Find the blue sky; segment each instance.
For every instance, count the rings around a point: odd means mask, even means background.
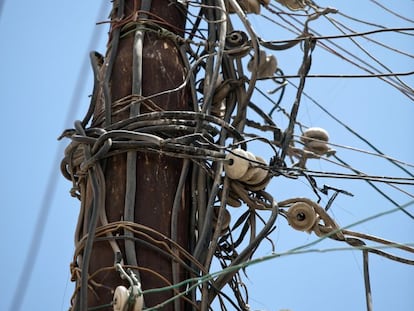
[[[70,281],[69,265],[73,251],[73,238],[79,207],[78,201],[69,195],[71,184],[60,175],[58,158],[68,141],[58,142],[57,138],[64,129],[72,126],[74,120],[81,119],[89,104],[88,96],[92,89],[92,71],[85,59],[91,48],[104,53],[107,36],[107,26],[95,26],[96,22],[106,18],[110,9],[109,0],[101,14],[99,1],[61,1],[41,0],[24,3],[5,0],[0,18],[0,86],[2,149],[0,156],[2,211],[0,225],[3,230],[0,275],[2,280],[0,310],[9,310],[13,295],[23,288],[27,289],[21,302],[21,310],[67,310],[74,285]],[[250,303],[254,310],[277,310],[288,308],[294,311],[323,310],[365,310],[365,302],[361,252],[348,250],[332,252],[315,252],[278,258],[248,267],[245,282],[249,290]],[[414,104],[410,99],[378,79],[333,79],[311,78],[307,82],[305,91],[347,125],[366,138],[386,154],[404,162],[413,163]],[[370,255],[370,265],[374,310],[414,310],[414,297],[412,293],[413,267]],[[354,193],[353,197],[339,196],[331,209],[332,215],[339,224],[344,226],[395,207],[364,182],[332,179],[320,181]],[[402,213],[397,212],[358,225],[352,229],[403,243],[414,243],[414,221]],[[321,126],[329,131],[331,141],[337,144],[368,150],[367,146],[318,108],[310,99],[303,98],[298,120],[309,126]],[[343,13],[391,27],[413,27],[413,24],[384,11],[369,0],[345,2],[341,1],[319,1],[320,6],[327,5],[338,8]],[[339,156],[356,168],[368,174],[383,176],[408,177],[405,173],[383,159],[362,153],[336,147]],[[362,74],[363,72],[317,47],[313,55],[311,74]],[[283,252],[315,240],[315,236],[293,231],[280,216],[272,238],[276,244],[276,252]],[[395,72],[413,71],[414,65],[412,58],[381,48],[366,40],[359,40],[360,43]],[[304,180],[288,180],[279,177],[273,180],[267,190],[278,200],[299,196],[314,197]],[[44,223],[38,258],[33,263],[33,272],[30,277],[22,271],[42,206],[50,201],[50,208]],[[371,37],[414,55],[412,36],[382,33]],[[262,24],[262,20],[256,16],[250,16],[253,27],[268,41],[293,38],[288,32]],[[300,59],[300,50],[275,53],[284,74],[296,74]],[[405,194],[386,185],[379,186],[401,205],[412,200],[413,186],[403,187],[410,194]],[[408,17],[414,12],[414,2],[406,0],[393,1],[394,10]],[[314,160],[309,164],[312,169],[324,171],[342,170],[323,161]],[[314,246],[320,250],[346,246],[336,242],[324,241]],[[339,33],[326,23],[314,25],[323,35]],[[282,105],[289,110],[296,90],[289,87]],[[270,150],[253,144],[252,152],[266,158],[270,157]],[[271,253],[270,245],[263,243],[257,255],[267,255]],[[284,129],[287,120],[275,113],[275,122]],[[344,40],[337,40],[339,44],[366,57]],[[369,27],[348,21],[355,30],[364,31]],[[257,85],[265,90],[272,88],[273,84],[261,82]],[[414,86],[413,76],[403,78],[408,85]],[[398,253],[412,259],[414,254]],[[406,209],[414,214],[414,205]],[[84,82],[81,88],[76,87],[80,80]],[[260,95],[253,98],[261,103]]]

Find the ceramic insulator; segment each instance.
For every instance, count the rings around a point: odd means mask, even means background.
[[[292,205],[288,210],[287,214],[287,218],[289,223],[294,229],[302,231],[308,231],[312,229],[316,223],[317,217],[316,213],[313,207],[303,202],[299,202]]]

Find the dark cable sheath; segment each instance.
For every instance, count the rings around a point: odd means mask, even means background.
[[[363,257],[364,277],[366,300],[367,311],[371,311],[373,310],[372,299],[371,287],[370,282],[369,269],[368,250],[364,249],[363,251],[362,249]]]

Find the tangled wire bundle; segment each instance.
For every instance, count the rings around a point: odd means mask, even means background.
[[[124,16],[124,1],[114,1],[108,54],[105,58],[94,52],[91,57],[95,78],[94,90],[89,111],[83,120],[75,122],[75,128],[66,131],[61,135],[71,139],[62,162],[62,172],[73,184],[72,195],[78,197],[82,202],[76,237],[76,247],[72,269],[73,280],[78,281],[74,296],[79,295],[85,302],[87,289],[105,286],[96,280],[96,276],[110,270],[119,271],[121,278],[128,280],[130,287],[117,288],[114,300],[94,309],[113,306],[115,310],[140,310],[144,307],[141,297],[151,292],[171,290],[175,293],[172,299],[144,310],[154,310],[183,298],[196,310],[208,310],[217,297],[221,310],[227,310],[226,303],[236,310],[249,310],[248,294],[239,271],[253,262],[254,253],[263,241],[269,241],[275,253],[269,234],[275,230],[275,222],[279,214],[284,217],[292,228],[343,242],[363,251],[367,307],[371,309],[368,263],[368,252],[413,266],[414,261],[366,245],[366,240],[414,253],[414,248],[341,228],[327,212],[338,193],[350,194],[340,189],[319,187],[315,178],[334,175],[341,178],[358,178],[371,182],[384,182],[392,184],[413,184],[413,178],[391,178],[365,175],[353,170],[354,175],[317,172],[307,168],[308,159],[322,159],[345,166],[332,148],[327,131],[321,128],[307,127],[297,120],[298,112],[311,65],[312,55],[316,48],[333,49],[327,46],[332,38],[321,36],[311,29],[310,23],[320,18],[326,18],[339,25],[331,16],[339,11],[335,9],[320,7],[312,1],[277,0],[278,4],[256,0],[184,1],[170,2],[186,14],[190,28],[182,30],[183,36],[172,31],[173,27],[150,12],[151,0],[142,1],[139,16]],[[183,165],[180,181],[190,177],[193,193],[198,193],[192,204],[189,232],[194,232],[188,251],[179,245],[174,234],[167,236],[148,227],[125,219],[109,223],[104,206],[105,198],[105,161],[112,156],[130,152],[148,152],[182,159]],[[121,39],[138,33],[154,35],[175,44],[187,66],[185,82],[175,88],[148,96],[136,92],[115,102],[111,102],[109,82],[118,44]],[[173,273],[178,274],[177,265],[191,276],[180,284],[178,275],[173,276],[176,283],[172,284],[156,271],[150,271],[155,277],[165,280],[166,288],[145,290],[140,287],[139,273],[144,268],[133,264],[125,265],[119,242],[125,240],[125,249],[130,251],[135,247],[128,240],[148,245],[173,262]],[[296,95],[289,111],[281,106],[286,88],[291,82],[279,67],[275,53],[301,46],[303,58],[297,76],[291,78],[299,79]],[[292,179],[304,178],[315,192],[316,199],[296,198],[278,201],[266,190],[272,179],[281,176]],[[272,16],[261,15],[279,25],[295,24],[297,35],[292,39],[281,42],[264,40],[254,30],[246,14],[259,14],[264,9]],[[109,242],[117,261],[114,266],[88,274],[89,259],[94,243],[104,241]],[[165,111],[155,104],[154,98],[183,90],[190,89],[193,111]],[[413,100],[414,93],[397,76],[371,72]],[[254,143],[261,144],[273,153],[269,160],[251,152],[249,146]],[[271,118],[275,111],[287,117],[287,128],[281,129]],[[273,106],[269,111],[254,102],[255,90]],[[274,81],[276,88],[265,93],[258,86],[258,81]],[[325,208],[320,205],[321,196],[329,190],[333,190],[334,194]],[[129,110],[131,115],[124,120],[112,122],[113,117]],[[223,269],[215,275],[211,272],[214,257]],[[94,193],[91,202],[84,202],[88,184]],[[243,207],[243,213],[233,220],[231,207],[238,208]],[[235,297],[230,297],[223,289],[228,284]],[[185,183],[180,182],[175,192],[182,193]],[[142,62],[139,51],[134,57],[135,64]],[[174,228],[175,211],[172,207],[172,233]],[[138,107],[149,112],[133,113]],[[255,120],[248,119],[252,112],[258,116]],[[349,37],[358,35],[350,32]]]

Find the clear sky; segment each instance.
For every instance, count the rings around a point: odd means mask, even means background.
[[[107,26],[95,26],[96,22],[107,18],[110,8],[110,1],[101,10],[99,1],[59,1],[45,0],[20,2],[3,0],[0,22],[0,105],[2,145],[0,156],[2,211],[0,226],[3,232],[0,270],[1,288],[0,310],[10,310],[12,299],[16,292],[21,295],[21,310],[68,310],[73,288],[68,267],[73,253],[73,238],[80,203],[69,195],[71,184],[60,175],[59,164],[66,141],[58,142],[57,137],[77,119],[81,119],[88,106],[92,86],[92,72],[86,59],[91,48],[104,54],[107,37]],[[315,252],[280,257],[248,267],[246,280],[252,309],[273,311],[287,308],[294,311],[365,310],[365,300],[361,252],[347,251]],[[309,78],[304,91],[343,122],[375,145],[388,156],[414,164],[414,104],[412,100],[384,82],[373,78],[355,79]],[[413,280],[414,267],[391,261],[375,255],[370,255],[371,286],[375,310],[414,310]],[[330,209],[334,218],[341,226],[350,225],[362,219],[395,208],[392,204],[365,183],[358,180],[328,179],[320,182],[354,193],[353,197],[340,195]],[[345,128],[332,119],[308,98],[303,98],[298,119],[306,125],[325,127],[333,143],[373,151]],[[354,226],[355,230],[403,243],[414,243],[414,221],[404,213],[397,212]],[[414,27],[414,23],[387,12],[368,0],[352,1],[318,1],[321,6],[337,7],[344,14],[393,28]],[[334,146],[340,157],[359,170],[371,175],[401,177],[409,176],[382,158]],[[364,74],[360,70],[318,47],[314,50],[311,74]],[[379,47],[371,41],[357,39],[371,55],[385,64],[394,72],[408,72],[414,69],[413,59],[400,53]],[[315,240],[315,236],[295,231],[280,217],[272,237],[278,254]],[[267,189],[278,201],[300,195],[315,199],[305,180],[285,180],[279,176]],[[370,37],[414,55],[413,30],[410,34],[380,33]],[[250,15],[252,26],[266,40],[292,39],[294,35],[273,25],[264,24],[258,16]],[[288,75],[296,75],[301,58],[299,48],[295,51],[275,53],[280,67]],[[396,202],[403,204],[413,200],[413,186],[404,186],[405,194],[387,185],[378,185]],[[22,269],[34,238],[41,242],[37,258],[32,258],[33,273],[29,275]],[[405,17],[413,17],[414,2],[407,0],[392,1],[392,9]],[[323,161],[313,160],[309,167],[322,171],[346,171]],[[378,64],[342,38],[336,42],[379,68]],[[324,21],[314,26],[323,36],[340,33]],[[289,86],[281,106],[289,110],[294,99],[295,89]],[[312,247],[321,250],[346,246],[338,242],[324,241]],[[363,32],[372,28],[338,16],[338,20],[344,21],[355,30]],[[259,146],[252,146],[253,153],[269,158],[271,151]],[[271,245],[264,243],[257,255],[271,255]],[[275,121],[283,130],[287,120],[275,112]],[[34,231],[40,215],[46,217],[41,231]],[[261,81],[258,85],[265,91],[275,86]],[[406,84],[414,86],[413,75],[403,78]],[[413,260],[413,254],[396,252]],[[414,214],[414,204],[406,209]],[[255,95],[254,100],[260,103],[262,97]],[[413,173],[413,166],[404,166]],[[34,237],[35,232],[44,234]],[[323,198],[324,205],[329,198]],[[269,17],[269,12],[262,10]]]

